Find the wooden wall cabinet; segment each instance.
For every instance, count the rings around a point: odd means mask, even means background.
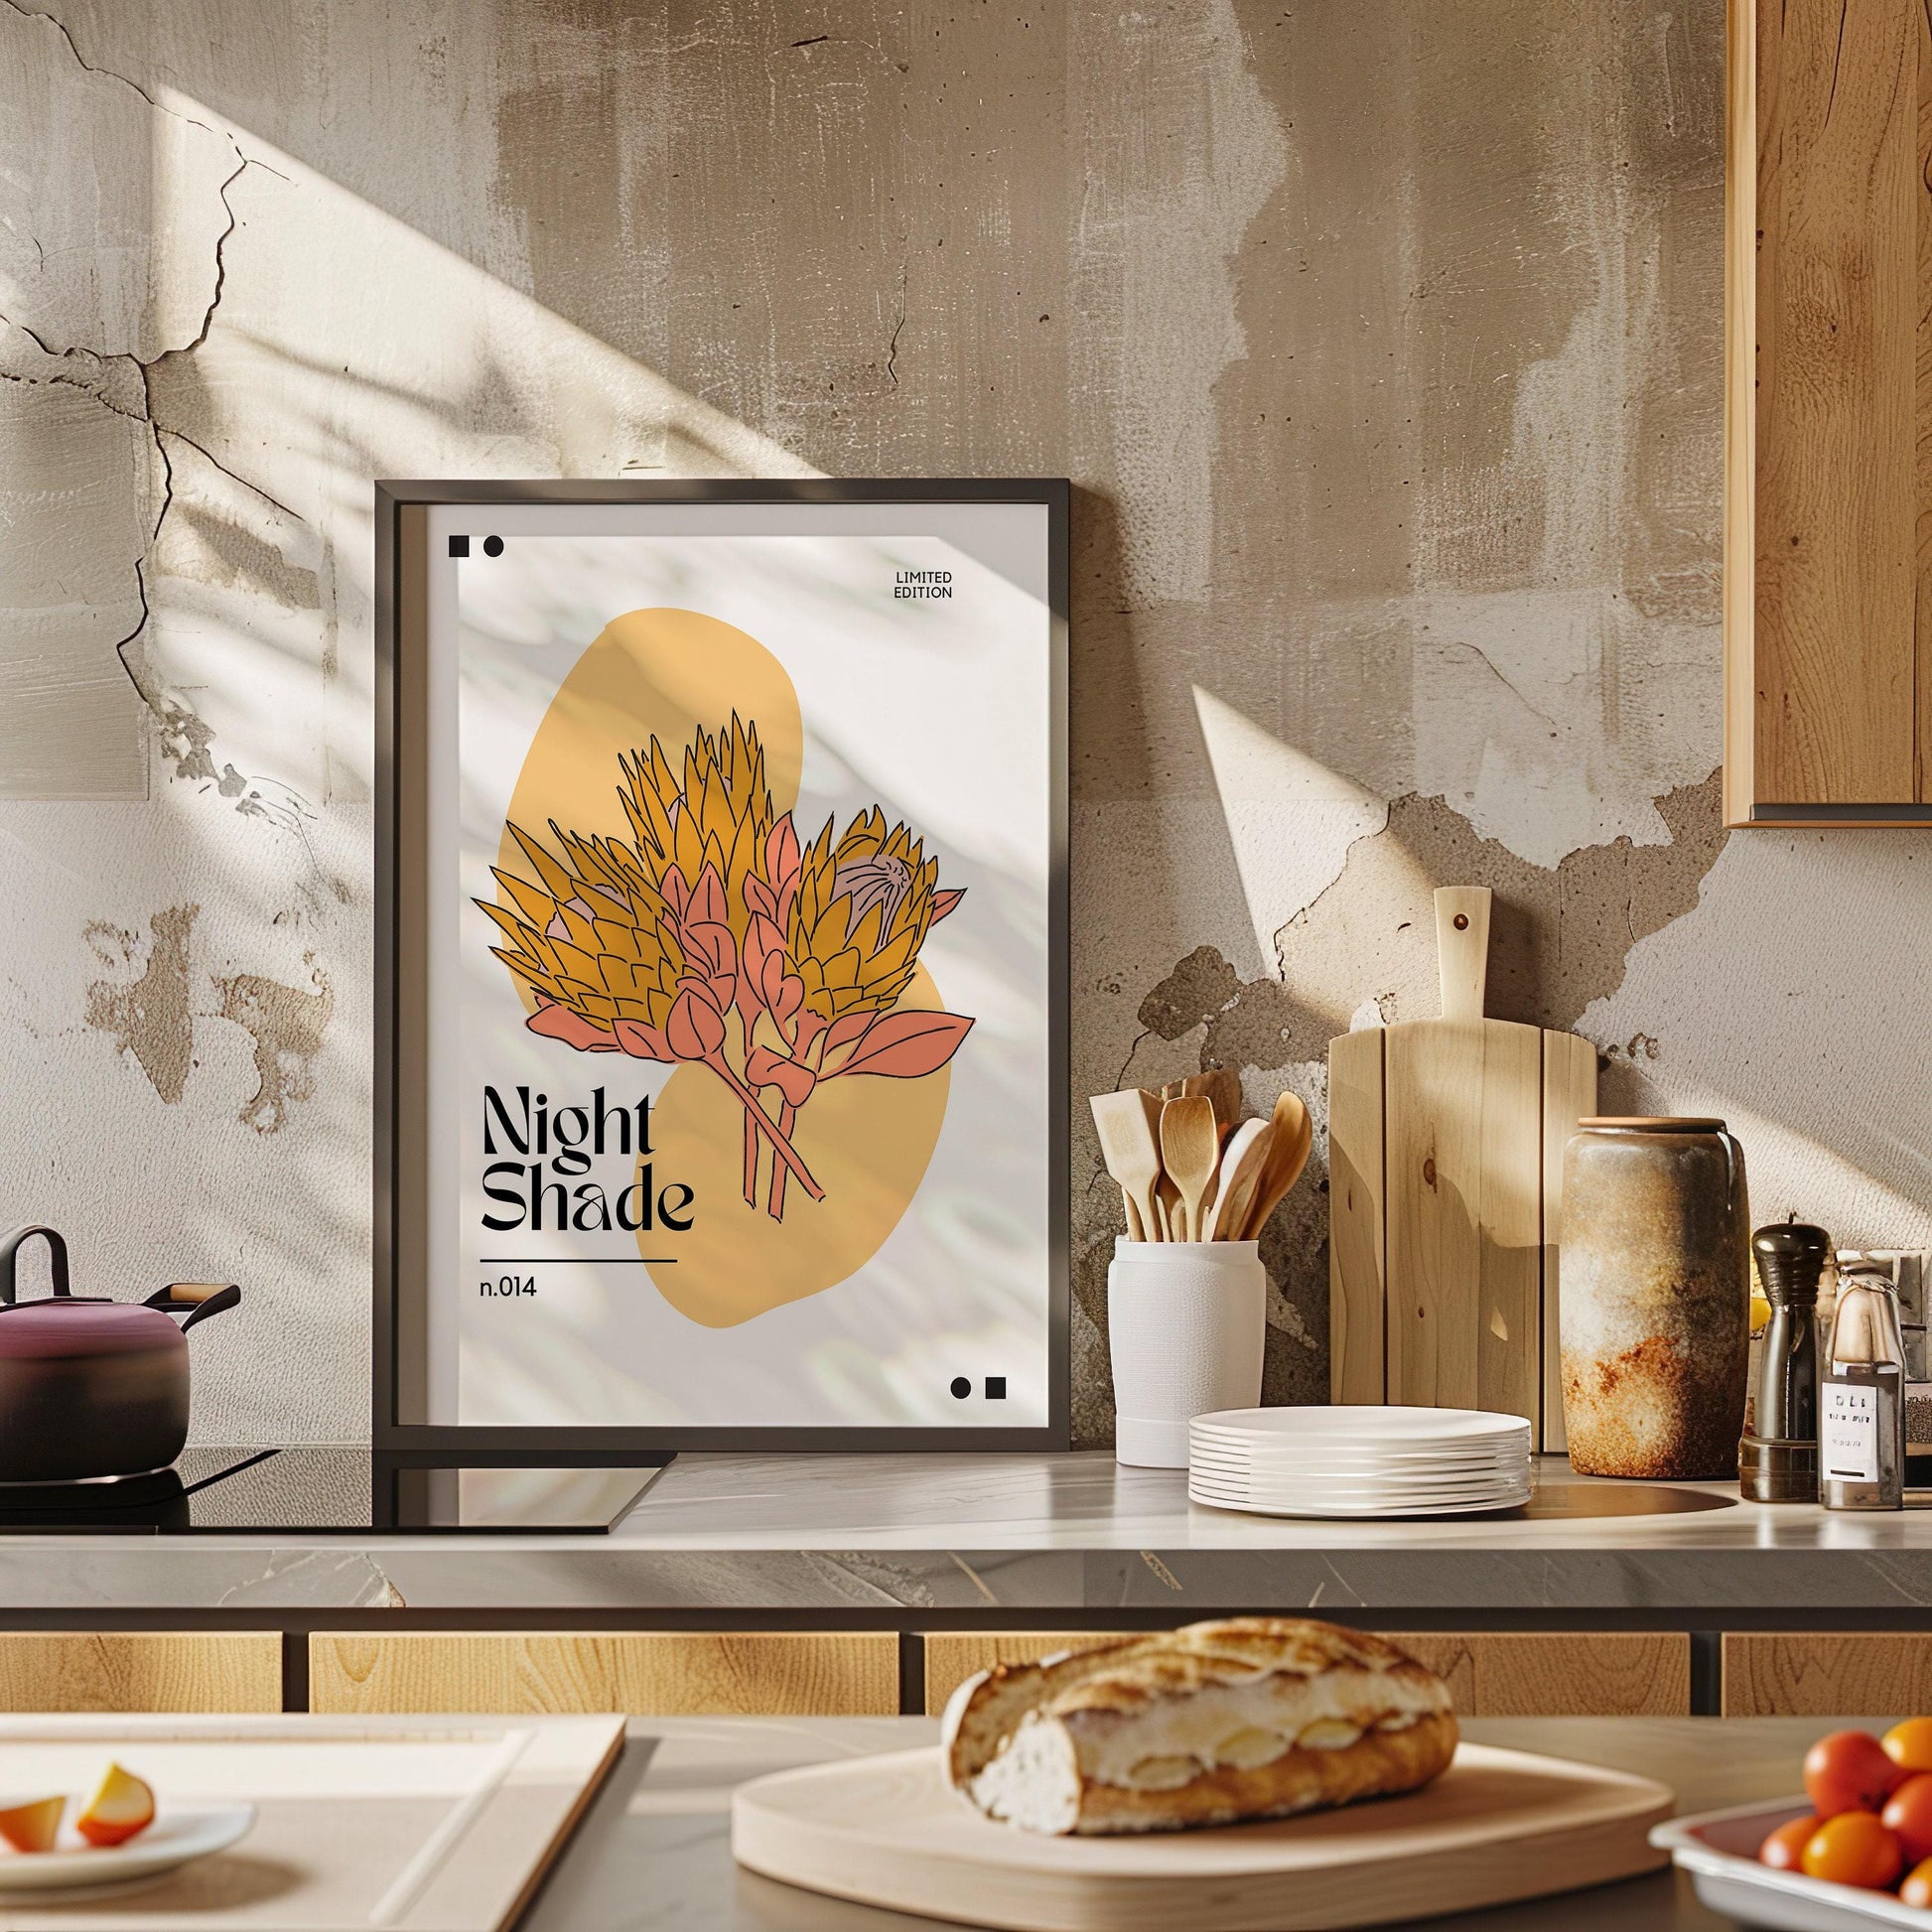
[[[1726,207],[1726,416],[1725,560],[1725,822],[1730,825],[1932,824],[1932,36],[1924,0],[1729,0]]]

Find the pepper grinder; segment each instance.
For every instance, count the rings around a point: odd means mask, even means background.
[[[1771,1314],[1762,1342],[1754,1409],[1754,1431],[1744,1436],[1739,1447],[1740,1492],[1745,1499],[1764,1503],[1815,1502],[1819,1499],[1818,1426],[1819,1398],[1817,1303],[1823,1271],[1833,1252],[1831,1237],[1822,1227],[1797,1222],[1794,1214],[1788,1222],[1759,1228],[1750,1241]]]
[[[1844,1268],[1820,1396],[1821,1462],[1819,1499],[1828,1510],[1892,1510],[1903,1506],[1904,1427],[1904,1355],[1896,1290],[1888,1271],[1867,1262]]]

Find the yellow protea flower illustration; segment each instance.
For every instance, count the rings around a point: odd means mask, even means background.
[[[850,1075],[916,1079],[947,1063],[974,1023],[961,1015],[897,1010],[931,925],[958,905],[964,892],[937,888],[938,863],[903,823],[891,826],[877,805],[858,814],[839,838],[832,819],[802,851],[789,814],[775,815],[756,723],[735,716],[717,735],[698,730],[675,768],[657,739],[621,759],[619,794],[632,839],[582,836],[550,824],[554,851],[512,823],[508,828],[534,877],[493,872],[508,904],[477,901],[508,942],[491,950],[538,1000],[529,1029],[579,1050],[616,1051],[667,1063],[704,1063],[731,1086],[745,1107],[745,1202],[757,1206],[764,1144],[772,1151],[766,1212],[782,1219],[788,1174],[815,1200],[823,1195],[790,1140],[797,1113],[820,1081]]]

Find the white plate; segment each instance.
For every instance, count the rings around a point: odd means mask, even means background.
[[[1497,1499],[1486,1499],[1477,1503],[1433,1503],[1396,1507],[1324,1504],[1305,1499],[1297,1501],[1267,1501],[1197,1492],[1190,1484],[1189,1499],[1211,1507],[1266,1515],[1319,1519],[1350,1519],[1373,1520],[1398,1517],[1449,1516],[1504,1510],[1521,1506],[1531,1498],[1528,1489]]]
[[[1196,1452],[1190,1455],[1190,1465],[1204,1473],[1287,1485],[1319,1484],[1358,1487],[1436,1488],[1447,1486],[1485,1486],[1500,1483],[1517,1484],[1532,1479],[1528,1465],[1497,1465],[1474,1469],[1416,1471],[1337,1470],[1283,1467],[1231,1458],[1218,1458]]]
[[[1890,1894],[1850,1887],[1763,1865],[1755,1858],[1756,1849],[1774,1827],[1811,1811],[1808,1801],[1796,1797],[1770,1805],[1760,1803],[1667,1821],[1652,1828],[1650,1844],[1672,1853],[1675,1863],[1691,1873],[1700,1901],[1724,1918],[1786,1932],[1869,1932],[1872,1927],[1925,1928],[1932,1925],[1932,1913],[1907,1906]]]
[[[127,1843],[111,1848],[91,1848],[69,1828],[63,1832],[55,1850],[34,1855],[0,1851],[0,1895],[8,1907],[71,1896],[82,1888],[126,1888],[231,1847],[251,1830],[257,1813],[251,1804],[158,1807],[154,1823]]]
[[[1512,1508],[1529,1500],[1529,1492],[1519,1489],[1442,1496],[1363,1495],[1355,1496],[1309,1492],[1275,1493],[1198,1485],[1189,1490],[1194,1499],[1236,1506],[1313,1514],[1425,1513],[1443,1509]]]
[[[1258,1444],[1195,1432],[1188,1440],[1196,1451],[1239,1457],[1282,1467],[1361,1467],[1427,1471],[1436,1468],[1527,1465],[1530,1459],[1527,1448],[1482,1452],[1439,1451],[1386,1457],[1357,1452],[1335,1445],[1283,1446]]]
[[[1312,1405],[1270,1407],[1211,1413],[1192,1419],[1194,1427],[1278,1440],[1341,1442],[1370,1448],[1472,1444],[1529,1435],[1529,1421],[1519,1416],[1456,1409],[1356,1405]]]
[[[1293,1493],[1302,1490],[1434,1494],[1456,1490],[1479,1491],[1525,1486],[1531,1479],[1528,1472],[1497,1472],[1479,1476],[1434,1479],[1421,1479],[1363,1476],[1287,1476],[1254,1469],[1214,1466],[1195,1460],[1189,1465],[1196,1479],[1271,1488]]]

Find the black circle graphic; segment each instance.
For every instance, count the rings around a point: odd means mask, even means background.
[[[950,1384],[950,1392],[957,1399],[964,1399],[970,1395],[972,1386],[968,1378],[962,1376],[953,1378]]]
[[[504,543],[500,536],[492,535],[485,537],[483,546],[485,555],[493,558],[502,554]]]

